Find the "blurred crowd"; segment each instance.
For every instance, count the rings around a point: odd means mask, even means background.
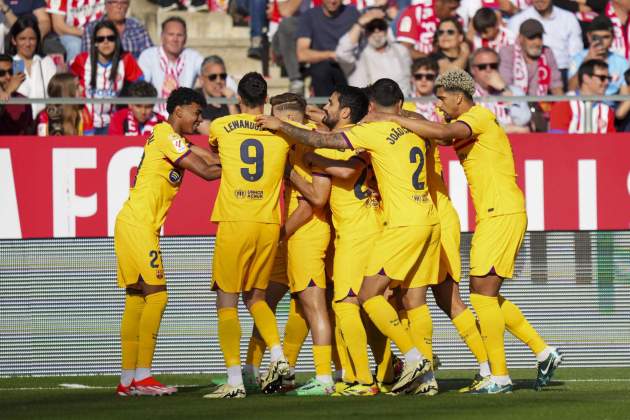
[[[395,79],[407,97],[428,98],[409,102],[408,107],[437,122],[442,118],[430,99],[436,77],[442,72],[455,67],[469,71],[476,83],[478,97],[570,95],[576,100],[560,102],[518,100],[485,102],[508,132],[604,133],[630,130],[630,102],[586,100],[582,97],[628,94],[630,43],[629,18],[630,0],[351,0],[346,3],[339,0],[154,0],[162,10],[185,10],[192,12],[230,13],[236,22],[249,25],[251,45],[247,53],[250,58],[260,59],[269,40],[272,58],[289,78],[288,92],[328,97],[336,85],[345,84],[362,87],[384,77]],[[86,97],[91,98],[130,97],[153,99],[166,97],[179,86],[198,88],[208,99],[200,131],[205,132],[211,119],[239,112],[237,106],[220,99],[233,99],[237,86],[219,55],[204,56],[187,46],[187,21],[174,15],[161,23],[159,45],[154,45],[143,23],[129,15],[130,0],[0,0],[0,134],[77,135],[104,134],[143,135],[167,116],[163,105],[140,105],[118,106],[99,102],[85,106],[35,103],[27,105],[1,104],[8,98]]]

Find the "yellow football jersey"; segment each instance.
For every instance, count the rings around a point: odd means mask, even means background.
[[[233,221],[244,221],[280,224],[280,210],[279,199],[286,160],[291,145],[290,141],[269,131],[259,129],[255,121],[255,116],[250,114],[235,114],[216,119],[211,123],[209,144],[213,147],[217,147],[222,167],[221,183],[211,218],[212,222]]]
[[[439,148],[434,141],[430,141],[427,156],[427,161],[426,165],[427,169],[427,176],[430,195],[440,214],[442,209],[446,206],[451,205],[448,190],[443,179],[443,170],[440,158]]]
[[[144,147],[144,152],[138,167],[134,185],[130,190],[129,198],[124,204],[118,216],[119,219],[136,226],[148,226],[158,233],[164,222],[173,199],[178,191],[184,175],[184,170],[177,167],[177,162],[190,152],[189,142],[175,132],[170,124],[163,122],[155,126]]]
[[[328,237],[330,230],[330,226],[327,220],[325,207],[322,209],[313,209],[313,217],[305,224],[298,229],[293,236],[306,236],[314,238],[320,235]],[[315,150],[311,147],[300,144],[293,144],[289,153],[290,162],[293,164],[293,169],[308,182],[312,183],[313,175],[318,176],[324,176],[329,177],[328,175],[321,173],[312,174],[311,169],[305,166],[303,160],[304,153]],[[298,205],[298,200],[302,199],[301,194],[294,187],[289,187],[288,215],[294,212]]]
[[[385,223],[390,227],[404,226],[431,225],[439,223],[437,213],[428,191],[426,160],[427,146],[428,142],[422,139],[410,131],[392,122],[372,122],[370,123],[358,124],[343,133],[348,144],[354,148],[361,148],[369,152],[383,202]]]
[[[333,225],[337,233],[342,234],[357,232],[364,234],[379,228],[382,224],[380,202],[371,195],[367,185],[369,170],[366,166],[358,177],[346,180],[334,177],[332,179],[332,185],[329,202],[332,214]],[[349,149],[342,150],[326,149],[318,149],[317,154],[330,159],[339,160],[347,160],[357,155]]]
[[[477,220],[499,215],[525,212],[524,196],[517,184],[514,160],[510,142],[505,132],[496,120],[496,116],[489,110],[479,105],[475,105],[456,120],[465,123],[471,128],[472,138],[457,140],[453,145],[462,165],[467,178],[476,212]]]

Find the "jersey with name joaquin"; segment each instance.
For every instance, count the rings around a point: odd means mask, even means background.
[[[363,235],[380,228],[382,224],[380,202],[372,196],[367,184],[369,170],[367,164],[357,178],[345,179],[333,177],[329,201],[332,214],[332,221],[337,233],[351,235],[355,233]],[[358,159],[355,152],[349,149],[340,150],[330,149],[318,149],[317,154],[330,159],[344,161],[354,158]]]
[[[369,152],[383,202],[385,224],[389,227],[434,225],[439,223],[437,212],[428,192],[427,172],[426,165],[427,142],[412,132],[395,123],[382,121],[358,124],[348,130],[344,131],[343,135],[349,146],[354,149],[364,149]]]
[[[186,139],[175,132],[170,124],[164,122],[155,126],[144,147],[144,152],[138,168],[133,187],[131,187],[129,197],[118,215],[119,219],[132,225],[150,228],[158,233],[164,222],[172,202],[180,187],[184,173],[183,169],[178,168],[178,162],[191,152],[189,143]]]
[[[218,148],[222,171],[220,187],[211,218],[212,222],[232,221],[241,221],[280,224],[280,210],[279,199],[286,160],[291,144],[289,140],[257,126],[254,115],[242,113],[223,117],[211,122],[209,143],[212,148]]]
[[[453,145],[464,170],[470,189],[476,213],[476,220],[482,220],[489,217],[525,212],[524,196],[516,182],[516,173],[512,150],[508,137],[492,112],[479,105],[475,105],[455,120],[469,125],[472,135],[469,139],[458,139]]]

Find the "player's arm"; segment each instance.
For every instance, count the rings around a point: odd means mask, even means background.
[[[457,121],[453,123],[445,124],[436,123],[425,120],[414,119],[392,114],[387,114],[374,112],[367,115],[365,121],[387,121],[394,122],[407,129],[415,133],[420,137],[434,139],[438,144],[445,145],[452,145],[454,140],[459,139],[466,139],[472,136],[472,131],[469,126],[465,123]]]
[[[203,159],[208,165],[220,165],[220,160],[216,153],[210,150],[191,144],[190,147],[191,152]]]
[[[310,204],[313,208],[323,208],[328,201],[332,184],[330,177],[321,174],[313,173],[312,182],[308,182],[294,170],[291,170],[290,176],[289,178],[292,184],[297,190]]]
[[[275,117],[266,115],[259,115],[255,117],[257,122],[262,128],[269,130],[278,131],[282,133],[297,142],[316,148],[345,149],[350,147],[342,133],[327,133],[304,129],[285,122]]]
[[[293,211],[284,224],[281,229],[281,235],[280,240],[286,240],[301,227],[307,223],[311,218],[313,214],[313,208],[306,199],[298,199],[298,207]]]
[[[345,160],[338,160],[325,157],[312,152],[309,152],[304,155],[303,159],[306,164],[317,168],[334,177],[346,180],[355,178],[360,174],[363,169],[367,166],[367,162],[364,156],[353,156],[349,159]]]
[[[402,109],[400,113],[401,116],[412,119],[427,120],[422,114],[413,111]]]
[[[191,147],[191,152],[184,155],[175,163],[181,168],[189,170],[207,181],[211,181],[221,177],[221,168],[220,164],[210,164],[197,154],[193,152]]]

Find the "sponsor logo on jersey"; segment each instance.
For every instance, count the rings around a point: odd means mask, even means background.
[[[173,184],[177,184],[181,181],[182,177],[180,173],[177,170],[173,169],[172,169],[169,174],[169,179]]]

